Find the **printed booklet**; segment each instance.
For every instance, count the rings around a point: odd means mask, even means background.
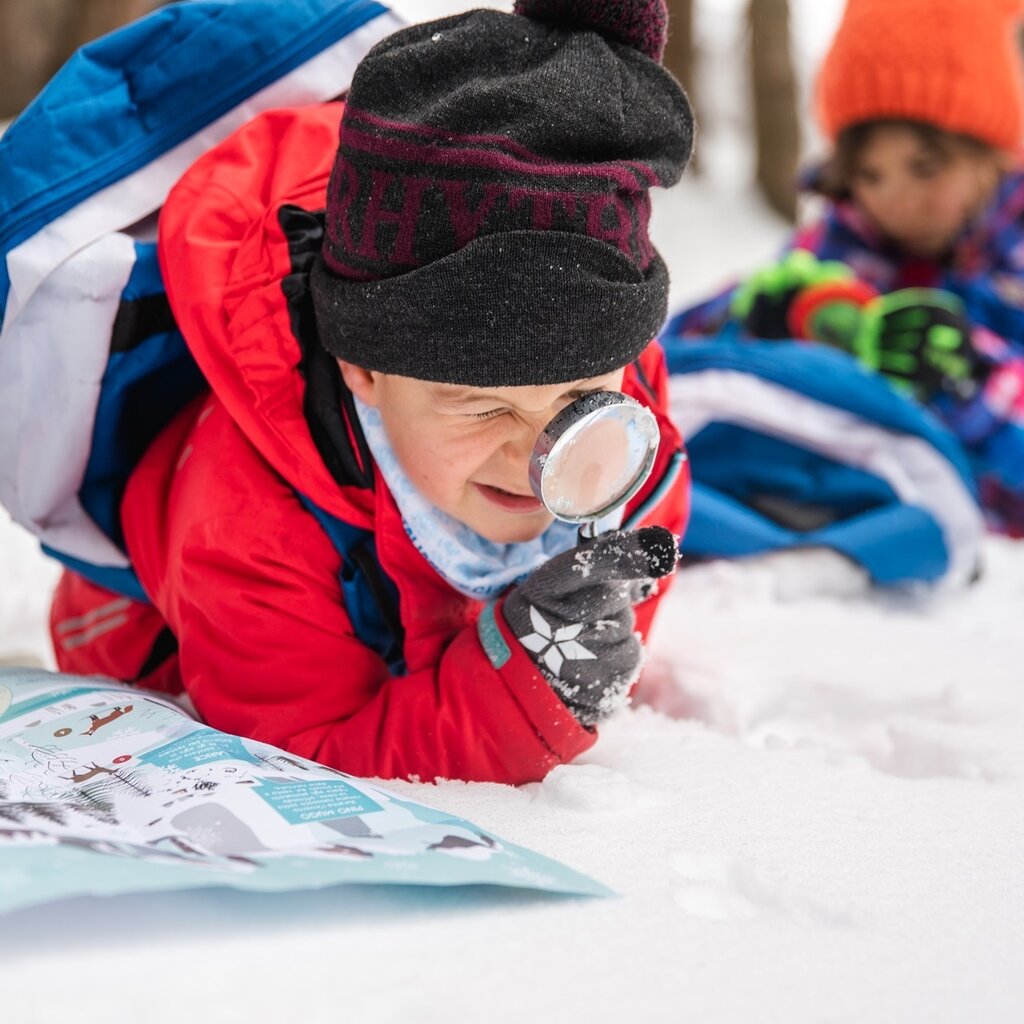
[[[506,842],[464,820],[398,796],[380,787],[265,744],[219,732],[194,720],[169,697],[107,681],[17,668],[0,670],[0,912],[67,897],[221,886],[269,891],[308,889],[343,883],[390,883],[428,885],[490,884],[589,895],[608,895],[606,887],[551,859]]]

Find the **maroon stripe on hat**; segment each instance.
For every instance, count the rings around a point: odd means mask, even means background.
[[[414,250],[417,228],[425,228],[428,234],[440,224],[435,220],[420,220],[421,201],[427,187],[438,189],[445,199],[443,224],[454,235],[454,248],[460,248],[481,234],[507,230],[509,226],[484,228],[497,204],[501,203],[500,218],[522,206],[529,211],[529,222],[516,226],[516,230],[570,230],[613,245],[644,271],[654,257],[654,250],[645,232],[650,215],[649,194],[645,191],[624,194],[605,190],[566,192],[509,186],[502,182],[488,182],[475,206],[468,202],[466,191],[471,183],[460,179],[433,180],[374,169],[369,173],[373,184],[362,206],[358,234],[353,229],[348,213],[356,191],[348,191],[327,231],[324,258],[333,272],[349,278],[361,279],[408,270],[423,263]],[[401,184],[403,201],[398,208],[381,207],[385,192],[392,184]],[[555,226],[558,209],[579,222],[575,228]],[[386,240],[378,238],[378,229],[386,224],[393,233]],[[448,248],[434,251],[428,258],[436,258]],[[350,173],[355,174],[354,166],[347,164]]]
[[[360,268],[338,259],[334,251],[325,247],[322,252],[323,260],[332,272],[347,279],[364,283],[379,279],[381,275],[379,271]]]
[[[481,147],[495,147],[520,156],[524,160],[540,163],[549,160],[506,136],[497,135],[457,133],[445,128],[417,123],[399,122],[349,107],[346,108],[345,125],[346,129],[355,121],[365,122],[370,128],[399,134],[419,136],[426,139],[440,139],[450,142]]]
[[[453,146],[479,149],[489,147],[494,147],[510,155],[519,157],[525,162],[541,165],[570,166],[574,165],[560,165],[553,159],[534,152],[507,136],[482,134],[460,133],[436,126],[396,121],[350,107],[346,108],[345,123],[342,134],[343,141],[355,121],[362,121],[373,128],[400,134],[418,136],[428,139],[440,139]],[[630,168],[651,187],[659,185],[659,180],[651,167],[639,161],[623,161],[606,164]],[[607,165],[597,164],[589,166],[601,167]]]
[[[522,174],[532,178],[541,175],[558,178],[604,178],[622,191],[635,192],[644,188],[631,168],[620,163],[589,164],[585,165],[550,163],[540,168],[505,154],[482,150],[464,149],[439,150],[437,147],[384,139],[378,136],[347,127],[341,142],[341,151],[347,149],[393,160],[454,168],[481,168],[505,174]]]

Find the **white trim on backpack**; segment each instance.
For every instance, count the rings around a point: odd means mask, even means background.
[[[40,230],[6,254],[10,286],[0,337],[0,500],[15,521],[63,554],[103,567],[125,568],[129,561],[88,516],[77,499],[88,461],[102,377],[108,360],[111,332],[123,289],[129,280],[135,261],[134,238],[153,234],[153,217],[180,176],[200,156],[263,110],[327,101],[347,91],[356,65],[371,47],[406,24],[400,17],[385,11],[137,171],[99,191]]]
[[[962,586],[976,571],[984,525],[978,505],[955,468],[935,447],[919,436],[891,431],[854,414],[820,402],[770,381],[737,371],[714,369],[670,376],[669,387],[672,418],[687,440],[712,422],[725,422],[757,430],[812,450],[837,461],[871,473],[886,481],[902,502],[926,509],[939,525],[947,545],[950,567],[942,583]]]
[[[54,548],[99,566],[127,567],[127,559],[86,514],[77,497],[88,462],[101,382],[108,361],[111,332],[123,291],[135,261],[134,243],[126,233],[107,234],[67,259],[38,285],[17,319],[4,331],[0,348],[0,498],[14,520]]]
[[[63,261],[93,241],[113,231],[126,230],[159,210],[172,186],[196,159],[258,114],[269,109],[321,102],[337,97],[349,87],[356,64],[374,44],[404,26],[404,22],[390,12],[384,12],[294,70],[247,98],[244,102],[141,169],[99,191],[47,225],[7,254],[10,290],[4,315],[3,332],[16,319],[36,288]]]

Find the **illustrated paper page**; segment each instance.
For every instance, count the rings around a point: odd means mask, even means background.
[[[0,912],[64,897],[226,885],[245,889],[280,890],[315,888],[338,883],[391,883],[437,885],[491,884],[583,894],[607,894],[607,888],[546,857],[507,843],[469,823],[269,745],[225,734],[196,722],[166,697],[108,682],[27,669],[1,669],[0,674]]]

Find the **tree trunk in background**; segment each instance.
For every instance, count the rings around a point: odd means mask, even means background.
[[[693,21],[694,17],[694,0],[666,0],[669,14],[669,31],[664,60],[665,66],[682,84],[695,110],[697,105],[695,84],[696,78],[696,62]],[[697,171],[696,153],[690,165]]]
[[[59,23],[68,6],[67,0],[0,0],[0,119],[13,118],[36,93],[49,76],[52,63],[53,44],[52,40],[53,26]]]
[[[799,153],[799,134],[797,86],[790,49],[789,0],[750,0],[748,12],[750,32],[751,74],[757,157],[756,179],[770,206],[791,220],[795,218],[796,204],[795,178]]]
[[[159,0],[0,0],[0,120],[15,117],[79,46],[141,16],[159,5]]]

